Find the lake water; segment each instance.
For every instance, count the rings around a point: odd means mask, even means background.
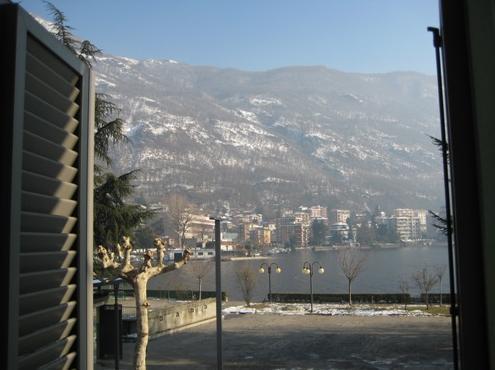
[[[249,265],[257,270],[262,262],[275,262],[284,270],[279,274],[272,268],[272,293],[309,293],[309,275],[302,274],[302,266],[305,261],[318,261],[325,269],[324,274],[314,273],[313,278],[313,293],[345,293],[347,289],[347,281],[340,269],[337,260],[338,251],[313,251],[309,249],[305,249],[286,254],[278,255],[264,259],[256,259],[237,261],[228,261],[222,262],[222,290],[226,292],[230,300],[242,300],[242,295],[235,274],[243,265]],[[365,268],[352,284],[353,293],[399,293],[399,283],[401,279],[408,279],[411,287],[410,294],[419,293],[411,280],[411,275],[425,265],[432,269],[435,265],[443,265],[448,266],[448,251],[446,246],[432,246],[428,247],[411,247],[364,250],[360,251],[367,256]],[[192,276],[189,265],[182,269],[158,277],[149,282],[149,289],[197,289],[197,280]],[[267,296],[268,288],[268,275],[265,268],[265,274],[258,273],[256,285],[253,296],[255,301],[261,301]],[[203,281],[203,290],[214,290],[214,267]],[[449,287],[448,270],[447,269],[442,282],[442,292],[449,293]],[[432,292],[439,292],[439,283]]]

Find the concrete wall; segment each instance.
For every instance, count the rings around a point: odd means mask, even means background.
[[[161,334],[168,333],[190,326],[195,325],[204,321],[214,319],[216,316],[216,302],[214,298],[210,298],[199,301],[195,301],[174,305],[175,306],[154,310],[149,313],[149,323],[150,335],[153,337]]]

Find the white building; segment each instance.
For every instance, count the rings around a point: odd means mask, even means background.
[[[346,223],[348,218],[350,217],[350,210],[344,209],[332,209],[330,215],[330,222],[335,223]]]
[[[395,209],[391,221],[392,227],[394,227],[396,232],[398,236],[401,240],[412,240],[421,239],[427,231],[426,217],[427,211],[423,209],[407,209],[403,208],[401,209]]]

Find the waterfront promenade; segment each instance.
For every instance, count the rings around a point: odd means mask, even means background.
[[[310,315],[297,316],[269,314],[227,314],[224,320],[224,369],[231,369],[408,369],[435,370],[452,368],[450,318],[445,316],[414,317],[406,316],[389,316],[381,317]],[[148,370],[169,369],[185,370],[190,369],[216,369],[215,323],[212,322],[173,334],[160,337],[151,341],[148,348]],[[124,343],[124,359],[121,364],[121,369],[131,369],[133,343]],[[106,361],[107,366],[96,365],[96,369],[113,369],[113,361]]]

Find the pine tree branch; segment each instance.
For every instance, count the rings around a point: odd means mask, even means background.
[[[439,230],[445,235],[448,235],[449,229],[447,223],[447,219],[442,217],[438,214],[430,210],[428,210],[429,215],[437,222],[432,225]]]

